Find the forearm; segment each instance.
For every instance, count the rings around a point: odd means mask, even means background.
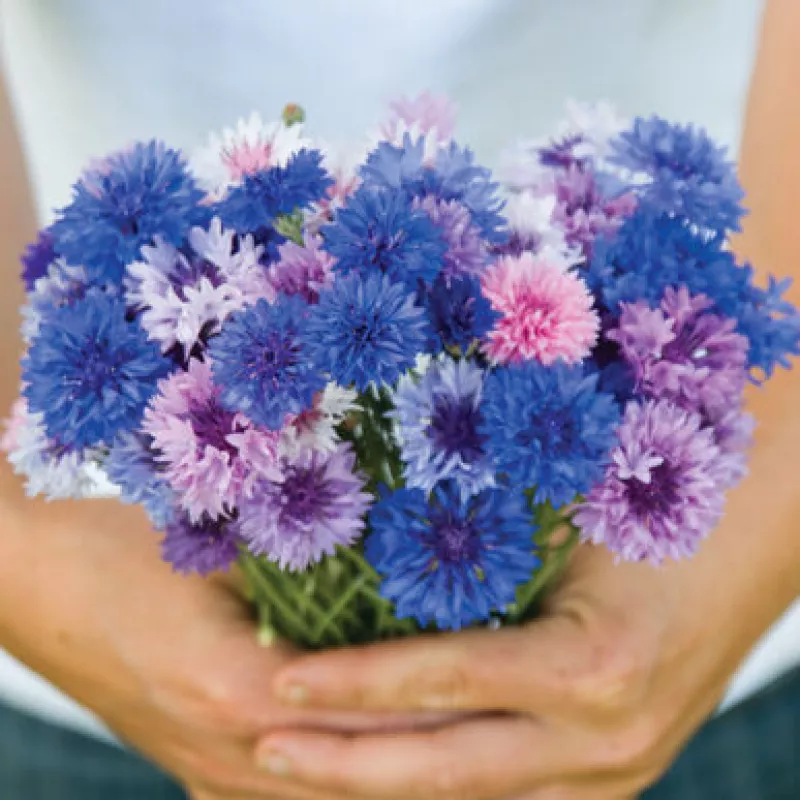
[[[719,530],[713,534],[700,558],[719,564],[718,573],[732,572],[730,584],[739,596],[725,599],[743,614],[736,624],[764,627],[800,593],[800,485],[796,467],[800,446],[800,369],[780,371],[762,388],[751,388],[746,401],[757,422],[756,441],[750,458],[750,476],[730,495],[726,516]],[[771,0],[766,5],[760,49],[749,98],[741,151],[740,173],[750,213],[734,246],[740,257],[752,263],[764,281],[768,273],[795,278],[788,298],[800,304],[800,260],[800,228],[797,224],[795,193],[800,177],[800,163],[796,157],[796,143],[800,135],[800,105],[796,100],[796,44],[800,35],[800,7],[792,0]]]

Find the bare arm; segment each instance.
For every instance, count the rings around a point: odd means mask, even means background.
[[[250,743],[269,725],[288,718],[269,701],[268,678],[288,658],[285,652],[258,649],[249,612],[222,582],[184,579],[174,575],[159,559],[157,541],[140,510],[105,501],[48,503],[26,499],[5,458],[0,457],[0,645],[103,717],[114,730],[182,780],[197,800],[220,800],[224,798],[312,798],[317,794],[289,788],[254,771]],[[18,391],[18,365],[21,352],[18,310],[23,297],[18,274],[19,254],[36,233],[31,195],[8,99],[0,74],[0,267],[4,285],[0,297],[0,418],[4,417]]]

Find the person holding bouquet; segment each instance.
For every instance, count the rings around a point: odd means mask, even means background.
[[[181,797],[181,789],[135,757],[101,739],[111,732],[168,773],[194,798],[630,798],[657,782],[651,797],[793,797],[799,784],[795,753],[800,702],[797,614],[787,616],[731,690],[731,677],[756,642],[800,594],[792,460],[800,430],[793,413],[799,389],[795,373],[779,371],[769,385],[747,397],[759,425],[748,479],[731,493],[724,521],[692,560],[661,566],[630,562],[692,553],[697,518],[716,519],[716,495],[702,480],[701,511],[678,519],[666,551],[624,538],[629,519],[604,527],[605,496],[590,494],[574,518],[590,540],[605,543],[626,561],[617,564],[606,548],[580,545],[537,619],[515,628],[475,629],[305,656],[281,641],[262,648],[236,572],[178,579],[161,562],[140,510],[105,500],[51,504],[24,500],[16,478],[3,463],[0,555],[0,641],[9,654],[0,676],[9,707],[0,710],[0,786],[9,797]],[[451,89],[463,108],[469,138],[489,159],[510,130],[541,130],[567,93],[604,91],[628,113],[659,111],[698,120],[736,143],[759,17],[763,16],[742,141],[742,176],[752,213],[734,244],[738,254],[779,273],[794,274],[791,181],[800,111],[791,100],[800,14],[788,0],[666,8],[660,3],[541,4],[411,4],[388,23],[385,8],[365,3],[267,6],[242,0],[223,12],[205,4],[141,7],[135,20],[123,7],[83,0],[70,9],[54,2],[34,6],[6,1],[3,21],[11,96],[3,96],[1,224],[8,265],[32,232],[34,196],[42,211],[66,205],[59,186],[77,161],[153,132],[184,145],[231,106],[302,98],[329,135],[351,134],[384,96],[432,84]],[[522,344],[515,338],[504,264],[526,263],[524,242],[520,254],[501,253],[482,289],[509,327],[493,329],[485,353],[498,363],[529,346],[541,363],[582,353],[600,325],[587,307],[567,338]],[[166,451],[181,385],[202,400],[212,380],[208,367],[190,357],[209,330],[159,326],[143,319],[153,340],[166,336],[189,364],[179,386],[168,377],[144,417],[147,434]],[[16,308],[21,302],[10,278],[3,299],[2,403],[9,408],[19,386]],[[641,429],[683,448],[688,423],[652,402],[626,416],[629,456]],[[280,304],[262,302],[245,325],[232,323],[208,345],[216,365],[245,351],[254,326],[277,317]],[[722,175],[718,197],[693,196],[694,210],[710,228],[737,229],[740,197]],[[260,423],[272,428],[276,409],[222,367],[212,375],[224,388],[220,403],[247,402]],[[168,528],[168,556],[175,566],[204,572],[236,556],[221,546],[198,554]],[[324,230],[327,253],[346,266],[355,202],[344,188],[344,211]],[[776,324],[748,356],[767,373],[797,350]],[[25,364],[28,397],[44,415],[81,410],[40,404],[39,388],[57,387],[34,346]],[[413,412],[424,393],[402,379],[395,396],[397,420],[409,441],[419,434]],[[512,430],[514,384],[485,389],[500,429]],[[635,362],[638,323],[631,307],[608,338]],[[700,314],[707,309],[676,290],[647,318]],[[226,498],[189,481],[185,510],[199,518]],[[276,536],[242,505],[236,520],[246,540],[263,544]],[[52,244],[45,234],[23,257],[25,279],[34,284]],[[159,247],[151,247],[125,287],[148,301],[147,279]],[[384,500],[371,527],[391,538],[404,510]],[[421,230],[441,223],[442,207],[421,199],[408,218]],[[635,123],[628,158],[642,141],[666,148],[658,123]],[[721,324],[713,332],[740,368],[742,337]],[[61,224],[59,246],[91,256],[90,241]],[[694,390],[734,402],[739,384],[705,382]],[[314,359],[333,358],[328,325],[316,324]],[[582,297],[571,277],[547,276],[578,310]],[[673,769],[669,766],[727,693],[728,710],[708,723]],[[266,292],[259,275],[240,269],[237,292]],[[163,379],[156,347],[150,345],[137,367]],[[355,517],[365,512],[366,494],[340,482]],[[11,660],[12,655],[93,713],[91,717]],[[352,363],[336,362],[344,385],[369,383]],[[55,358],[72,346],[67,336],[94,320],[73,314]],[[777,284],[764,291],[776,316],[788,312]],[[571,243],[589,261],[593,241],[570,229]],[[47,321],[27,315],[22,332],[33,342]],[[327,308],[323,281],[306,287],[316,308]],[[432,249],[417,262],[422,282],[441,252]],[[30,194],[17,133],[22,132],[36,194]],[[158,99],[166,75],[178,85],[175,103]],[[240,221],[247,211],[224,205],[224,192],[207,200]],[[553,162],[573,157],[568,140],[546,155]],[[613,226],[633,211],[623,203],[603,218]],[[120,398],[96,424],[106,426],[125,409]],[[285,550],[280,564],[306,563],[303,551]],[[558,65],[570,79],[531,81]],[[558,470],[550,460],[540,469],[539,491]],[[37,452],[10,429],[15,454]],[[228,57],[208,59],[209,49],[223,46],[230,35]],[[661,461],[634,471],[643,486]],[[117,161],[94,164],[97,176],[112,175]],[[330,74],[336,92],[319,92],[321,74]],[[208,249],[215,223],[191,246]],[[730,461],[732,472],[718,481],[735,484],[742,467]],[[528,457],[509,433],[506,452]],[[637,361],[651,390],[660,378]],[[240,166],[245,175],[259,155],[248,151]],[[291,325],[297,310],[289,303],[280,324]],[[237,253],[239,270],[250,246],[244,237]],[[64,53],[59,73],[42,69]],[[518,572],[527,569],[531,554],[519,553]],[[410,324],[407,346],[424,336]],[[285,295],[296,291],[272,270]],[[707,360],[706,339],[693,357]],[[127,319],[110,338],[127,336]],[[702,147],[680,157],[704,159]],[[619,424],[608,405],[607,429]],[[725,54],[728,68],[709,71]],[[122,236],[138,236],[138,220]],[[491,208],[482,221],[491,236]],[[297,250],[313,251],[301,236]]]

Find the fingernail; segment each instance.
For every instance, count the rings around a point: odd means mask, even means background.
[[[309,693],[306,686],[298,683],[287,683],[285,684],[280,684],[277,688],[278,697],[285,702],[295,705],[302,705],[307,702]]]
[[[277,776],[286,776],[290,774],[291,769],[289,760],[285,755],[275,750],[269,750],[259,755],[258,762],[261,769]]]

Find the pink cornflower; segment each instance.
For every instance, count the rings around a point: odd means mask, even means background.
[[[192,358],[186,372],[178,372],[161,381],[158,393],[145,411],[143,430],[153,438],[153,448],[161,454],[156,459],[163,465],[165,477],[177,495],[182,507],[194,524],[205,518],[217,519],[230,514],[241,500],[249,495],[255,482],[261,479],[279,480],[281,475],[277,465],[278,433],[257,428],[244,414],[228,412],[219,402],[220,389],[213,384],[211,366]]]
[[[586,357],[596,342],[599,328],[599,318],[593,307],[593,299],[582,279],[572,272],[564,272],[560,265],[525,252],[518,256],[505,256],[497,260],[487,271],[482,280],[483,293],[500,316],[484,345],[484,351],[493,361],[503,364],[535,359],[548,366],[558,359],[574,364]]]
[[[424,92],[414,98],[401,97],[390,104],[391,116],[380,128],[385,140],[401,142],[404,133],[413,132],[426,137],[432,133],[440,144],[449,141],[453,136],[456,120],[455,105],[449,98],[432,94],[428,92]]]

